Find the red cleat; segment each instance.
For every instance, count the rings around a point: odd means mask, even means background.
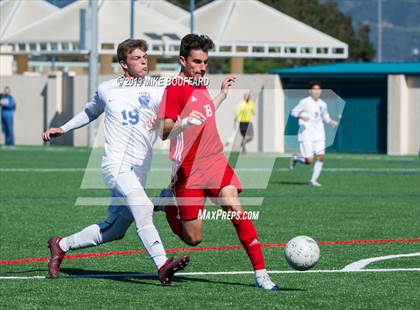
[[[60,269],[60,266],[65,255],[65,252],[60,248],[59,243],[62,238],[57,236],[54,236],[49,239],[47,243],[51,253],[51,256],[49,260],[48,267],[48,272],[51,278],[54,279],[58,278]]]
[[[188,265],[190,258],[187,256],[183,256],[174,261],[171,257],[168,259],[163,266],[159,269],[158,274],[160,282],[164,285],[168,285],[171,284],[172,279],[175,273],[183,269]]]

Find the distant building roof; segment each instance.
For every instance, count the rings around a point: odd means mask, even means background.
[[[270,70],[269,73],[276,73],[285,76],[319,75],[377,75],[400,74],[411,74],[420,75],[420,62],[403,62],[381,63],[369,62],[365,63],[353,62],[343,62],[345,63],[340,63],[321,65],[308,66],[282,69],[280,68]]]
[[[7,32],[9,34],[19,30],[27,25],[58,11],[60,10],[53,5],[43,0],[34,0],[30,1],[16,0],[5,0],[0,2],[0,40],[4,40],[3,39]]]
[[[216,43],[215,50],[209,52],[215,56],[308,58],[343,59],[348,57],[348,45],[277,10],[259,1],[253,0],[216,0],[194,11],[196,30],[209,35]],[[2,34],[0,45],[7,45],[9,54],[76,54],[87,52],[80,45],[80,9],[86,9],[90,3],[86,0],[79,0],[51,14],[44,14],[31,22],[26,21]],[[186,11],[164,0],[135,0],[135,9],[134,36],[148,39],[150,55],[178,56],[180,39],[189,32],[190,15]],[[126,0],[100,0],[98,12],[98,45],[100,54],[114,54],[118,43],[129,35],[130,9],[130,2]],[[16,0],[25,3],[47,3],[42,0]],[[3,11],[12,11],[14,0],[6,0],[8,9]]]
[[[347,44],[275,9],[259,1],[253,0],[216,0],[194,11],[195,23],[195,31],[209,35],[216,44],[216,50],[211,54],[224,57],[238,56],[249,57],[274,57],[297,58],[339,58],[343,59],[348,57],[348,48]],[[190,23],[190,16],[183,16],[179,21],[187,27]]]
[[[76,54],[84,51],[79,47],[80,31],[80,9],[87,9],[89,1],[77,1],[33,23],[20,27],[19,31],[6,34],[2,40],[2,44],[11,46],[13,49],[12,53],[19,54],[35,53],[37,54],[64,53]],[[170,3],[163,1],[150,2],[146,1],[135,1],[135,10],[134,33],[135,38],[144,38],[149,42],[149,55],[178,55],[179,42],[182,37],[189,33],[189,28],[175,21],[166,15],[156,10],[166,8],[174,14],[175,10]],[[98,46],[100,54],[115,54],[118,43],[129,37],[130,23],[130,2],[122,0],[100,0],[98,7]]]
[[[188,11],[185,10],[180,7],[169,2],[165,0],[138,0],[140,4],[145,6],[146,7],[154,10],[172,19],[178,19],[182,17],[187,16],[189,15]]]

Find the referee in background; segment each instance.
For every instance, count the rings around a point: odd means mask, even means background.
[[[254,135],[253,125],[252,123],[255,112],[255,105],[251,98],[251,94],[249,90],[244,93],[244,100],[240,101],[236,107],[236,111],[235,122],[239,122],[239,127],[242,138],[241,147],[243,153],[246,153],[245,145],[253,139]]]

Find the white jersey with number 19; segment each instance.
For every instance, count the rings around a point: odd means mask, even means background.
[[[95,119],[105,111],[104,126],[104,153],[102,163],[102,168],[109,168],[115,165],[143,165],[147,166],[151,161],[152,155],[152,147],[157,138],[157,132],[149,130],[146,125],[147,121],[157,113],[162,98],[164,87],[148,86],[144,85],[152,85],[152,83],[145,83],[134,85],[125,85],[129,83],[122,83],[124,80],[122,76],[102,83],[99,86],[93,100],[86,105],[84,112],[89,118],[89,122]],[[66,131],[67,124],[62,127],[66,133]]]

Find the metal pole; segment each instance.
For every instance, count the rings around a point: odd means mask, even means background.
[[[194,16],[195,4],[195,0],[190,0],[190,30],[191,33],[194,33]]]
[[[88,100],[92,100],[95,94],[98,83],[98,15],[98,0],[89,0],[90,19],[90,41],[89,64],[88,92]],[[94,145],[97,128],[97,122],[89,123],[88,130],[88,145],[92,147]]]
[[[133,39],[134,39],[134,13],[135,9],[134,4],[134,0],[131,0],[130,3],[130,38]]]
[[[378,53],[377,58],[378,62],[382,62],[382,0],[378,0],[378,43]]]
[[[257,140],[258,148],[258,152],[263,152],[264,146],[264,95],[264,86],[262,86],[258,95],[258,108],[257,112],[258,118],[258,124],[257,122],[258,128],[258,142]]]

